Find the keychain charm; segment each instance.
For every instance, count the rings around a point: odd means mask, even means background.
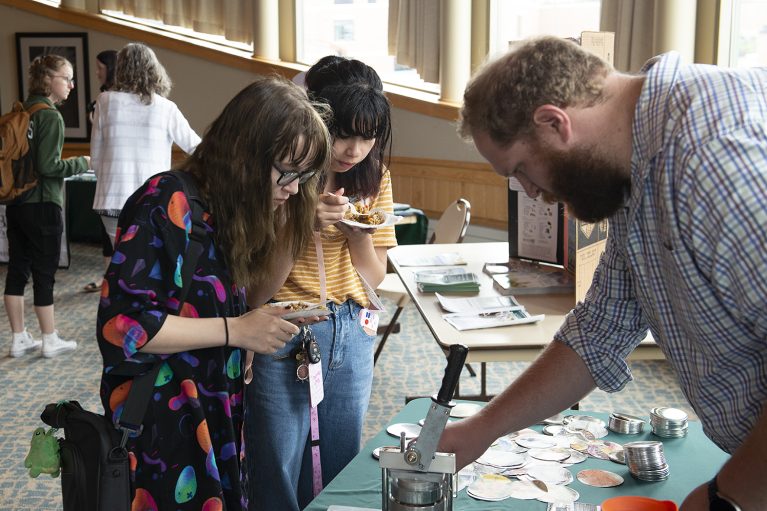
[[[293,350],[293,356],[297,363],[296,376],[299,381],[303,382],[307,381],[309,376],[309,372],[307,364],[307,358],[305,350],[302,343],[302,345]]]

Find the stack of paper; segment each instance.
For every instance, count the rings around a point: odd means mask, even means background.
[[[463,265],[467,264],[464,258],[459,253],[444,253],[431,256],[419,256],[415,255],[411,256],[402,256],[396,259],[399,266],[444,266]]]
[[[477,275],[471,272],[467,272],[464,268],[442,268],[444,269],[424,270],[415,273],[414,277],[420,292],[477,292],[480,286]]]
[[[450,313],[442,316],[445,320],[459,331],[507,326],[525,324],[541,321],[546,316],[540,315],[531,316],[516,300],[513,296],[502,296],[463,298],[448,298],[437,293],[436,295],[443,309]]]

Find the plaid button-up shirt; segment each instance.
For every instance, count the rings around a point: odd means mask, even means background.
[[[740,445],[758,418],[767,397],[767,68],[736,70],[703,65],[683,65],[675,53],[654,58],[645,67],[645,82],[635,111],[631,171],[632,189],[623,209],[609,219],[609,241],[586,298],[569,315],[555,338],[571,347],[584,359],[600,389],[618,391],[632,378],[625,359],[650,330],[678,376],[683,391],[703,423],[706,434],[725,451],[732,452]]]

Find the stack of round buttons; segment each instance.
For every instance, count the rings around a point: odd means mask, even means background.
[[[608,428],[614,432],[622,434],[637,434],[642,433],[644,427],[645,421],[644,419],[631,415],[623,413],[614,412],[609,415]]]
[[[664,456],[662,443],[655,441],[639,441],[624,444],[624,451],[626,463],[632,476],[643,481],[659,481],[667,479],[669,475],[669,468]]]
[[[658,436],[662,437],[673,438],[683,437],[687,435],[688,427],[688,415],[683,411],[675,408],[663,407],[656,407],[651,409],[650,414],[650,419],[653,433]]]

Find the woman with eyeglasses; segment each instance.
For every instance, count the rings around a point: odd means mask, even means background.
[[[171,168],[171,149],[174,143],[189,155],[201,140],[173,101],[167,99],[173,84],[152,49],[142,43],[130,43],[118,51],[113,88],[98,95],[94,111],[91,144],[92,167],[97,177],[93,208],[99,215],[114,246],[117,219],[124,202],[146,179],[156,173]]]
[[[115,374],[139,363],[162,363],[143,422],[143,433],[127,442],[133,469],[134,509],[246,509],[245,472],[242,462],[243,366],[247,350],[268,356],[280,350],[299,330],[296,325],[280,318],[286,311],[280,308],[259,308],[281,287],[293,261],[311,242],[319,174],[330,163],[329,135],[322,118],[301,88],[281,78],[261,77],[236,95],[207,130],[196,151],[178,168],[193,180],[204,208],[203,250],[195,265],[187,296],[179,311],[179,295],[184,288],[183,271],[193,214],[178,176],[163,173],[153,176],[126,201],[119,220],[115,255],[106,273],[97,320],[97,337],[104,364],[100,393],[106,416],[116,422],[122,412],[131,378]]]
[[[38,184],[18,203],[6,207],[9,260],[5,283],[4,302],[12,333],[10,357],[18,357],[41,348],[43,357],[53,357],[76,349],[77,342],[61,340],[55,328],[53,290],[59,261],[63,226],[62,214],[64,178],[88,171],[89,157],[85,156],[61,159],[65,128],[63,117],[56,107],[67,99],[74,85],[72,64],[64,57],[56,55],[43,55],[34,59],[28,69],[30,94],[23,105],[26,110],[33,110],[30,121],[31,134],[30,147],[31,160],[38,175]],[[25,328],[24,311],[24,290],[31,274],[33,281],[34,307],[43,340],[33,338]]]
[[[333,141],[330,169],[319,182],[320,201],[316,211],[314,242],[297,259],[285,284],[273,298],[278,301],[299,300],[314,303],[326,300],[331,313],[328,320],[314,324],[310,328],[319,348],[324,397],[315,411],[310,409],[310,383],[303,381],[301,364],[306,357],[303,334],[296,336],[276,353],[256,356],[253,365],[253,380],[246,392],[246,442],[248,458],[250,509],[291,511],[305,508],[320,484],[328,484],[359,451],[363,421],[367,408],[372,384],[375,331],[364,331],[362,324],[375,314],[370,296],[386,275],[386,250],[397,244],[393,226],[371,230],[352,227],[341,222],[351,197],[358,204],[393,212],[391,180],[383,161],[390,138],[390,105],[383,92],[381,80],[373,69],[360,61],[337,57],[323,59],[307,71],[305,82],[311,98],[328,104],[334,113],[328,125]],[[317,437],[312,422],[318,426],[319,454],[311,439]],[[321,467],[321,481],[313,481],[313,471]]]

